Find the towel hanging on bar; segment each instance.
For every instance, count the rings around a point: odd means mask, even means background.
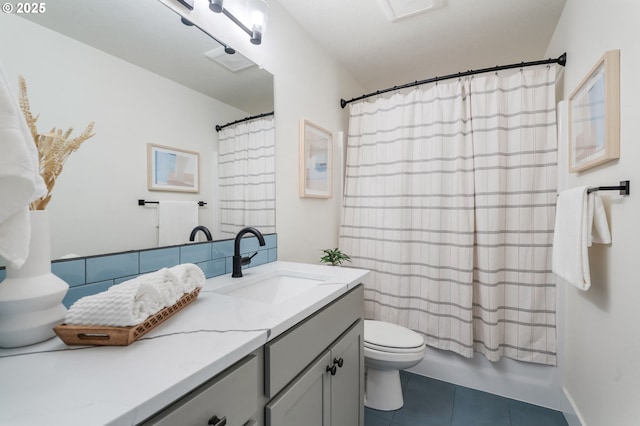
[[[591,286],[588,249],[593,243],[608,244],[612,242],[605,212],[599,194],[595,193],[588,194],[588,189],[585,185],[560,192],[558,199],[553,242],[552,269],[554,273],[567,282],[584,291],[588,290]]]
[[[138,206],[144,206],[147,204],[160,204],[160,202],[158,201],[149,201],[142,199],[138,199]],[[199,201],[197,202],[198,206],[202,207],[205,205],[207,205],[207,203],[203,201]]]

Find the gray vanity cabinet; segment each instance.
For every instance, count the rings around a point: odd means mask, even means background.
[[[363,426],[364,370],[363,343],[364,330],[363,313],[363,285],[358,286],[275,338],[267,342],[264,346],[145,421],[141,426],[194,426]]]
[[[204,426],[208,425],[217,426],[251,426],[259,423],[262,413],[259,404],[262,385],[260,363],[260,354],[251,354],[230,367],[224,372],[205,383],[143,423],[142,426]]]
[[[361,319],[349,329],[332,347],[315,360],[314,363],[265,407],[265,426],[354,426],[363,425],[362,391],[362,349],[363,323]]]
[[[330,392],[331,400],[331,426],[363,425],[363,400],[364,380],[363,340],[364,332],[364,323],[361,319],[347,334],[339,340],[331,351],[331,363],[337,367],[336,374],[331,376]]]
[[[326,370],[331,358],[329,353],[325,353],[291,385],[265,407],[265,425],[270,426],[298,426],[302,425],[309,426],[330,426],[330,377]]]
[[[363,426],[363,415],[364,369],[363,346],[364,324],[362,318],[363,290],[360,286],[297,326],[280,338],[265,345],[265,393],[280,391],[265,406],[265,426]],[[285,352],[296,358],[296,366],[302,360],[306,368],[299,369],[294,379],[281,390],[278,384],[293,374],[281,357]],[[311,352],[319,347],[323,349],[314,351],[314,357],[305,358]]]

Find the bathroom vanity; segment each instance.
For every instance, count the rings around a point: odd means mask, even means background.
[[[0,390],[0,424],[24,425],[31,424],[188,425],[192,424],[225,426],[363,425],[363,288],[360,284],[367,277],[367,270],[280,262],[274,262],[244,271],[244,278],[233,279],[228,275],[207,280],[197,301],[141,339],[126,347],[68,347],[56,338],[30,347],[0,350],[0,375],[4,379]]]

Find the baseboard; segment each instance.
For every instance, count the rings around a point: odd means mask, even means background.
[[[562,403],[562,411],[567,422],[569,426],[587,426],[587,423],[585,422],[568,390],[564,386],[562,389],[563,400]]]

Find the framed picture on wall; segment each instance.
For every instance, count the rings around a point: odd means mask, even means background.
[[[613,50],[605,53],[569,97],[569,172],[580,172],[604,163],[619,157],[620,117],[619,50]]]
[[[301,120],[300,125],[299,166],[299,197],[328,198],[332,197],[332,152],[333,138],[332,133],[307,120]]]
[[[147,149],[148,189],[156,191],[199,192],[199,153],[163,146],[151,144],[147,144]]]

